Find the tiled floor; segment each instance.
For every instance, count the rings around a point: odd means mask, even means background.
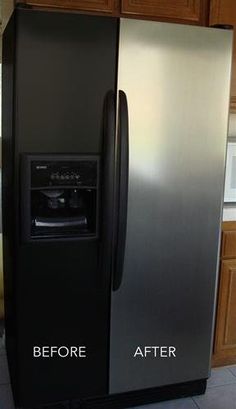
[[[233,366],[231,366],[214,369],[208,382],[206,393],[203,395],[191,398],[181,399],[137,407],[132,409],[236,409],[236,365]],[[4,348],[0,346],[0,409],[16,409],[13,402],[9,378],[6,356]]]

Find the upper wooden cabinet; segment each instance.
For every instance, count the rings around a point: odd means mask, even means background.
[[[190,24],[204,25],[206,23],[208,7],[208,0],[121,0],[121,10],[122,14],[132,14],[153,17],[159,20],[182,22],[186,22]]]
[[[236,23],[236,4],[235,0],[211,0],[210,9],[210,25],[219,24],[230,24],[235,25]]]
[[[209,13],[209,0],[17,0],[17,2],[24,3],[29,5],[56,8],[62,8],[70,10],[77,10],[104,13],[108,13],[115,16],[132,16],[157,20],[200,25],[208,25],[207,17]]]
[[[26,0],[20,1],[22,0],[17,0],[17,3],[24,3],[33,6],[41,7],[54,8],[73,10],[87,11],[103,13],[107,13],[111,14],[114,13],[117,6],[117,0]]]
[[[209,25],[221,24],[226,25],[230,25],[234,26],[234,41],[233,62],[232,76],[231,89],[231,101],[230,108],[232,112],[236,112],[236,0],[211,0],[210,15],[209,21]]]

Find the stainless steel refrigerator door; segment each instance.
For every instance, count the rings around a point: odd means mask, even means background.
[[[211,349],[215,295],[219,231],[221,216],[230,84],[232,33],[228,31],[145,21],[121,19],[118,76],[118,88],[127,94],[129,113],[129,175],[127,231],[123,278],[120,288],[112,294],[110,360],[110,394],[200,379],[208,377]],[[147,350],[147,357],[142,357],[140,352],[134,357],[139,346],[144,354],[144,346],[172,346],[176,348],[176,357],[159,357],[159,349]]]

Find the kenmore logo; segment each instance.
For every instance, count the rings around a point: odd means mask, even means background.
[[[47,169],[47,165],[36,165],[36,169]]]

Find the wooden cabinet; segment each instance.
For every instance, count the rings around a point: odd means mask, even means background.
[[[236,363],[236,222],[224,222],[223,225],[222,237],[221,254],[218,300],[217,309],[216,327],[213,360],[213,366],[225,365],[229,364]]]
[[[226,25],[230,25],[234,26],[234,40],[233,61],[232,79],[231,88],[231,99],[230,108],[231,112],[236,112],[236,0],[211,0],[210,14],[209,21],[209,25],[221,24]]]
[[[20,0],[16,2],[23,3],[33,6],[51,8],[63,9],[72,10],[89,11],[93,12],[108,13],[112,14],[115,10],[116,4],[116,0],[24,0],[22,1]]]
[[[122,14],[133,15],[131,14],[153,17],[159,20],[171,21],[178,22],[186,22],[189,24],[193,24],[202,25],[206,24],[207,15],[208,7],[208,0],[190,0],[186,1],[182,0],[121,0],[121,10]]]
[[[211,0],[210,7],[210,15],[209,22],[210,20],[210,25],[219,24],[225,24],[236,25],[236,4],[235,0]]]
[[[208,25],[207,17],[209,12],[209,0],[16,0],[20,3],[24,3],[32,6],[52,8],[61,8],[71,10],[78,10],[91,12],[108,13],[114,16],[121,17],[123,16],[141,18],[146,18],[163,21],[168,21],[191,24],[202,25]]]

